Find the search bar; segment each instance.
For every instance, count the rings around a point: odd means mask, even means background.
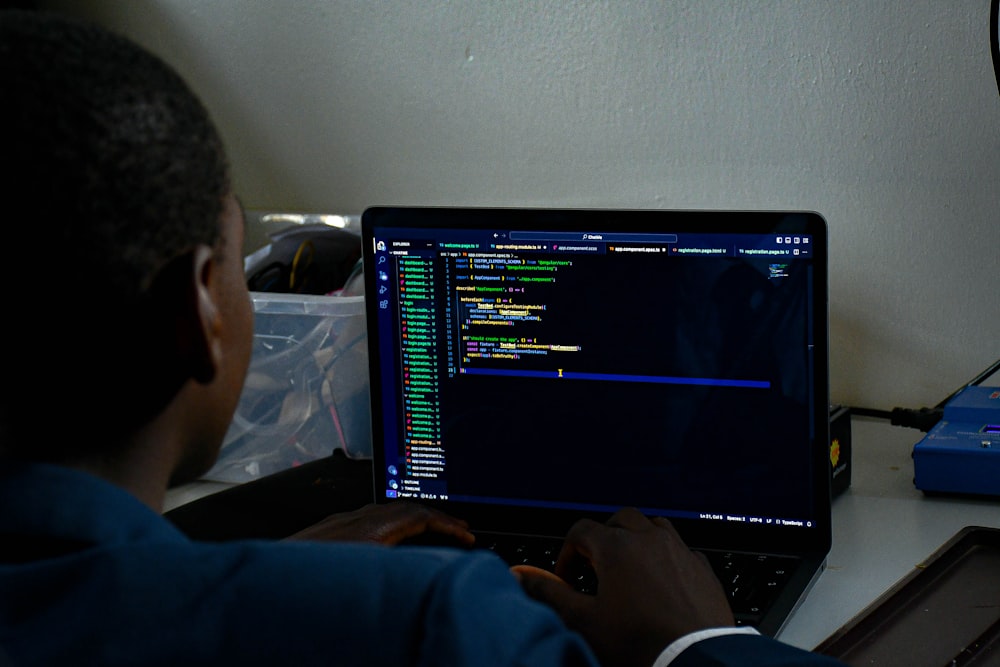
[[[510,240],[531,241],[551,241],[570,242],[591,241],[629,243],[654,243],[665,244],[678,242],[676,234],[636,233],[604,232],[564,232],[510,231],[509,236]]]

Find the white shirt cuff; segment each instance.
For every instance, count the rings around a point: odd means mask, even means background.
[[[666,647],[653,664],[652,667],[666,667],[686,649],[695,643],[713,637],[734,634],[760,634],[755,628],[747,626],[739,627],[723,627],[700,630],[681,637]]]

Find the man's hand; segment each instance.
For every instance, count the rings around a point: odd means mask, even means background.
[[[733,626],[735,622],[723,589],[704,556],[691,551],[668,520],[663,518],[648,519],[636,509],[619,510],[605,525],[589,520],[580,520],[570,530],[556,566],[556,574],[568,573],[572,561],[583,558],[597,574],[598,588],[596,595],[578,593],[561,581],[526,570],[514,570],[528,594],[552,606],[570,627],[580,632],[587,640],[604,665],[650,665],[669,643],[690,632],[711,627]]]
[[[386,545],[395,545],[408,538],[431,532],[455,541],[456,546],[472,546],[475,537],[469,532],[466,522],[436,510],[417,504],[400,501],[385,505],[369,504],[357,510],[330,515],[325,519],[292,535],[287,539],[298,540],[317,540],[364,541],[380,543]]]

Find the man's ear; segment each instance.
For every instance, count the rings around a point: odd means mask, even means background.
[[[221,361],[222,348],[219,336],[221,325],[219,308],[211,288],[215,270],[214,253],[211,247],[199,244],[173,259],[156,274],[150,289],[152,297],[147,306],[151,309],[148,334],[158,350],[159,358],[172,367],[162,369],[166,374],[175,378],[174,382],[181,383],[188,379],[203,383],[212,382]]]
[[[211,287],[215,269],[214,250],[207,245],[198,245],[191,252],[191,268],[192,272],[190,284],[193,289],[192,315],[194,319],[190,324],[189,333],[192,337],[188,352],[192,370],[192,378],[203,383],[208,383],[214,378],[223,357],[222,343],[220,338],[221,326],[220,309]]]

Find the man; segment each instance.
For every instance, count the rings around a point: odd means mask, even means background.
[[[2,329],[9,385],[0,418],[0,655],[16,665],[379,664],[613,664],[641,666],[707,664],[827,664],[825,659],[736,628],[722,589],[702,558],[688,550],[669,523],[625,508],[604,525],[583,521],[571,530],[562,559],[586,557],[598,575],[601,590],[594,596],[578,594],[558,579],[528,569],[513,574],[493,554],[457,549],[386,548],[425,531],[441,532],[466,545],[473,539],[461,521],[415,506],[372,507],[332,517],[284,542],[243,541],[209,544],[189,540],[159,514],[168,486],[197,478],[212,466],[238,401],[251,354],[252,312],[242,268],[243,214],[230,185],[224,149],[206,110],[172,69],[132,43],[98,28],[43,13],[0,11],[0,141],[8,175],[2,182],[8,272],[7,323]]]

